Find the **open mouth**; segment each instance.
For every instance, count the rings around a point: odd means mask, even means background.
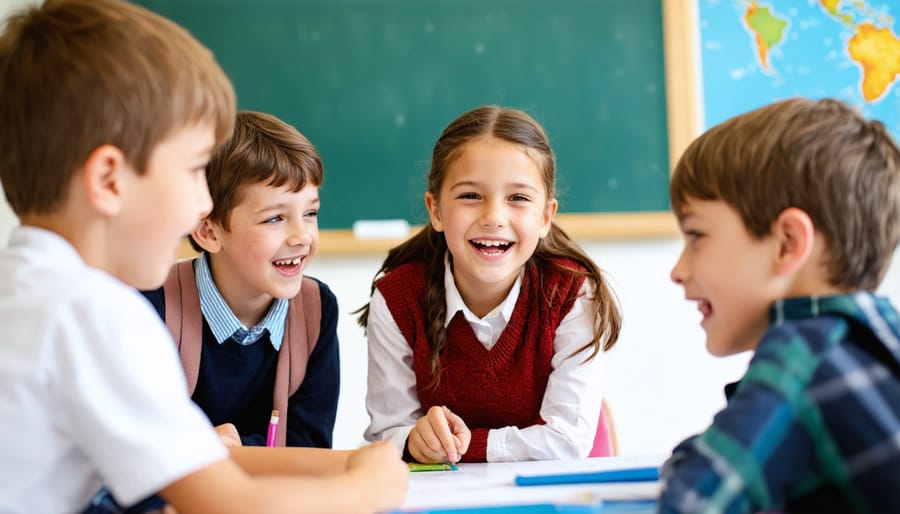
[[[708,318],[712,313],[712,306],[709,301],[705,300],[698,300],[698,309],[702,315],[704,320]]]
[[[285,270],[291,270],[299,267],[302,262],[302,258],[297,258],[277,260],[272,263],[277,268]]]
[[[513,242],[492,240],[469,240],[470,244],[479,252],[485,255],[492,256],[502,255],[508,251],[514,244]]]

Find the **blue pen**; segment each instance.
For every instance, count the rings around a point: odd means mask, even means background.
[[[656,500],[624,500],[622,501],[603,501],[587,504],[546,503],[538,504],[526,504],[498,506],[448,508],[427,508],[419,510],[400,510],[391,512],[390,514],[518,514],[522,513],[533,514],[656,514]]]
[[[623,482],[654,481],[659,480],[659,467],[645,467],[603,471],[560,474],[516,476],[515,485],[522,486],[554,485],[565,484],[596,483]]]

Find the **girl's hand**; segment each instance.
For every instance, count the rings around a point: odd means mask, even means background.
[[[444,406],[432,406],[427,412],[425,416],[421,417],[408,435],[407,444],[410,454],[418,461],[424,463],[451,462],[458,462],[467,450],[471,439],[471,432],[461,418]]]

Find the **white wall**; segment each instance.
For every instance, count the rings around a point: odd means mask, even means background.
[[[741,376],[749,358],[748,354],[719,359],[708,356],[703,347],[704,339],[695,305],[684,301],[680,289],[669,282],[668,273],[680,250],[680,241],[676,239],[634,241],[585,242],[586,250],[610,276],[621,302],[625,320],[620,340],[612,351],[604,355],[606,390],[617,424],[621,452],[626,454],[666,453],[680,440],[703,429],[710,421],[713,414],[724,405],[723,385]],[[338,330],[341,343],[342,388],[335,437],[335,447],[350,448],[362,444],[362,433],[368,421],[364,406],[366,367],[366,346],[362,331],[349,313],[367,302],[371,279],[383,259],[383,255],[356,257],[321,257],[310,266],[309,274],[325,281],[334,291],[340,303],[341,313]],[[900,299],[900,274],[897,257],[881,290],[895,300]],[[10,229],[18,223],[4,199],[0,204],[0,240],[6,241]],[[15,7],[24,4],[29,0],[0,0],[0,18]]]

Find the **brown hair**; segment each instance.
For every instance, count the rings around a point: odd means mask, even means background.
[[[494,106],[483,106],[465,113],[450,124],[443,132],[434,146],[431,167],[428,177],[428,191],[438,197],[449,166],[459,155],[459,150],[470,140],[487,135],[524,146],[541,166],[544,184],[548,199],[554,198],[556,177],[555,158],[544,129],[524,111]],[[577,352],[590,349],[591,353],[585,360],[591,359],[601,350],[609,350],[617,341],[621,325],[621,314],[613,293],[600,269],[582,249],[559,227],[552,223],[548,235],[540,240],[534,253],[524,266],[540,270],[550,265],[587,278],[593,288],[592,308],[594,330],[591,340]],[[434,380],[432,388],[440,382],[440,354],[446,343],[446,303],[444,283],[444,258],[448,251],[444,235],[428,224],[423,229],[402,244],[390,250],[372,283],[372,293],[379,277],[404,263],[425,260],[427,264],[426,289],[424,296],[425,315],[430,352],[429,361]],[[564,267],[554,259],[563,258],[576,262],[586,271]],[[367,323],[368,304],[359,309],[358,323],[364,327]],[[538,287],[539,295],[545,293]]]
[[[16,215],[49,213],[61,205],[73,175],[94,149],[107,143],[118,147],[138,173],[144,173],[152,150],[174,130],[196,122],[213,122],[218,144],[231,132],[236,107],[233,87],[209,51],[180,26],[141,7],[115,0],[47,0],[42,6],[28,8],[8,18],[0,40],[0,153],[3,157],[0,178],[8,201]]]
[[[883,279],[900,236],[900,151],[881,122],[867,120],[844,103],[834,99],[814,100],[795,98],[774,103],[733,118],[709,130],[690,145],[675,167],[670,186],[672,208],[680,218],[687,199],[722,200],[736,209],[750,233],[759,239],[768,234],[774,221],[787,207],[799,208],[809,215],[817,232],[823,235],[827,248],[826,265],[832,285],[846,288],[874,290]]]
[[[250,111],[240,111],[237,115],[233,134],[229,141],[214,153],[207,167],[206,174],[213,206],[208,218],[228,231],[231,210],[240,203],[245,186],[258,183],[279,187],[287,184],[291,191],[298,192],[308,184],[322,186],[324,173],[322,161],[317,151],[310,141],[292,126],[269,114]],[[202,250],[191,241],[197,251]]]

